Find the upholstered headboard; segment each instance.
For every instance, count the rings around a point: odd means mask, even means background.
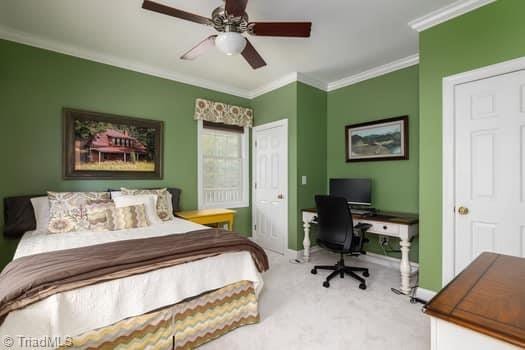
[[[177,188],[168,188],[167,190],[171,193],[172,197],[172,204],[174,213],[180,211],[180,198],[182,190]]]
[[[36,228],[36,220],[32,203],[31,202],[31,198],[45,196],[45,195],[32,195],[8,197],[4,198],[4,221],[5,225],[4,232],[4,237],[15,238],[20,238],[25,232],[37,229]],[[168,190],[172,196],[172,203],[174,212],[180,211],[180,203],[181,189],[177,188],[168,188]],[[118,190],[107,190],[110,191],[120,191]]]
[[[32,195],[30,196],[22,196],[8,197],[4,198],[4,221],[5,225],[4,232],[4,237],[15,238],[19,238],[27,231],[36,230],[36,220],[33,207],[30,199],[36,197],[43,196],[41,195]]]

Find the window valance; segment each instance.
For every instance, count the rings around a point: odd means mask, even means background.
[[[194,120],[203,120],[211,122],[220,123],[245,127],[253,127],[253,110],[251,109],[208,100],[198,98],[197,100],[196,98]]]

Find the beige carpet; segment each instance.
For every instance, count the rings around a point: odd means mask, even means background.
[[[292,264],[284,257],[270,252],[270,271],[264,274],[265,285],[260,298],[261,322],[257,325],[242,327],[202,347],[207,350],[218,349],[238,350],[255,349],[287,350],[346,349],[388,349],[419,350],[430,349],[430,321],[421,311],[421,304],[410,304],[409,298],[391,293],[390,288],[399,286],[399,274],[397,270],[363,262],[356,258],[347,258],[347,264],[369,267],[370,271],[367,290],[360,290],[357,282],[348,276],[343,279],[337,278],[332,281],[329,289],[323,288],[322,283],[329,271],[319,271],[317,275],[311,275],[310,270],[314,264],[331,264],[336,262],[338,257],[325,252],[317,252],[312,257],[311,264]]]

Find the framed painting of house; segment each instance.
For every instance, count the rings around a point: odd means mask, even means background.
[[[163,175],[162,163],[163,155],[163,122],[151,120],[64,108],[63,113],[64,129],[63,152],[64,179],[161,179]]]
[[[378,161],[393,160],[407,160],[409,156],[408,116],[403,116],[392,118],[345,126],[346,150],[346,162]]]

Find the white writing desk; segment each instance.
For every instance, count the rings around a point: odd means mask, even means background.
[[[400,239],[401,255],[400,271],[401,275],[401,284],[400,288],[401,292],[406,294],[410,293],[410,283],[411,267],[409,259],[410,243],[411,239],[418,234],[418,226],[419,220],[417,215],[397,213],[378,212],[373,216],[359,215],[353,214],[354,224],[367,223],[373,226],[366,232],[398,238]],[[306,209],[302,210],[302,218],[304,230],[304,238],[303,242],[304,250],[304,258],[307,263],[310,257],[310,249],[311,245],[310,234],[310,225],[316,221],[317,217],[316,208],[312,209]]]

